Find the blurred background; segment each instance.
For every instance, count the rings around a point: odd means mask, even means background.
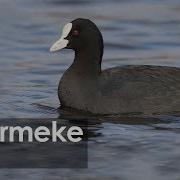
[[[59,102],[57,94],[57,87],[63,72],[69,67],[73,60],[75,54],[70,50],[63,50],[55,54],[50,54],[49,49],[55,40],[60,36],[63,26],[67,23],[78,17],[87,18],[95,22],[100,29],[103,35],[105,46],[103,68],[127,64],[148,64],[180,67],[180,0],[174,0],[74,0],[0,0],[0,109],[1,118],[7,118],[11,117],[22,118],[49,118],[58,117],[59,113],[55,110],[59,107]],[[147,124],[147,119],[138,121],[133,118],[123,121],[114,122],[104,121],[91,127],[96,136],[90,137],[89,144],[89,170],[66,170],[62,171],[58,170],[14,170],[0,171],[1,178],[12,179],[20,179],[26,177],[26,179],[56,179],[67,176],[71,179],[120,179],[124,180],[129,179],[159,179],[177,180],[180,176],[180,155],[179,118],[175,116],[158,117],[161,121],[151,121]]]

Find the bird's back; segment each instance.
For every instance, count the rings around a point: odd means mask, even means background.
[[[103,111],[116,112],[136,112],[134,111],[149,113],[153,112],[157,112],[180,111],[180,68],[171,67],[153,66],[148,65],[140,66],[130,66],[125,66],[112,68],[104,70],[101,75],[99,81],[100,88],[101,94],[101,98],[99,99],[100,105],[104,107]],[[106,105],[108,108],[106,109]]]

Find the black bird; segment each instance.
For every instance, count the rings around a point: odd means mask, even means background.
[[[62,108],[63,107],[68,107],[97,114],[114,114],[140,112],[145,114],[162,113],[166,113],[180,110],[180,69],[173,67],[154,66],[146,65],[131,65],[116,67],[104,70],[101,69],[101,65],[103,53],[103,41],[102,34],[94,23],[87,19],[78,18],[64,26],[61,38],[51,47],[50,51],[57,51],[63,48],[73,49],[75,52],[75,59],[71,66],[66,70],[59,83],[58,93]]]

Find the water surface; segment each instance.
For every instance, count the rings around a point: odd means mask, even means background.
[[[0,175],[1,179],[38,179],[57,179],[64,177],[71,179],[120,179],[124,180],[128,179],[139,180],[139,179],[178,180],[180,176],[180,117],[177,115],[164,115],[153,117],[122,116],[116,117],[94,117],[82,116],[78,114],[65,113],[57,110],[59,103],[57,93],[57,88],[59,80],[63,73],[73,61],[73,52],[70,50],[65,50],[55,54],[49,54],[49,48],[53,42],[57,39],[64,24],[78,17],[89,18],[97,24],[102,32],[105,44],[105,51],[103,64],[103,68],[127,64],[147,64],[180,67],[180,2],[177,0],[154,0],[150,1],[144,0],[114,0],[110,1],[106,0],[79,0],[75,1],[71,0],[30,0],[26,1],[20,0],[0,0],[0,20],[1,24],[0,37],[0,118],[53,118],[77,120],[82,119],[90,121],[89,132],[88,150],[89,156],[88,169],[63,169],[49,170],[45,169],[13,170],[0,170]]]

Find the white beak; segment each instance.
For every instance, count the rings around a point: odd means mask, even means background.
[[[68,45],[69,41],[66,39],[65,39],[68,35],[70,32],[72,28],[72,23],[69,23],[65,25],[62,32],[61,38],[52,45],[50,49],[50,52],[54,52],[64,48]]]

